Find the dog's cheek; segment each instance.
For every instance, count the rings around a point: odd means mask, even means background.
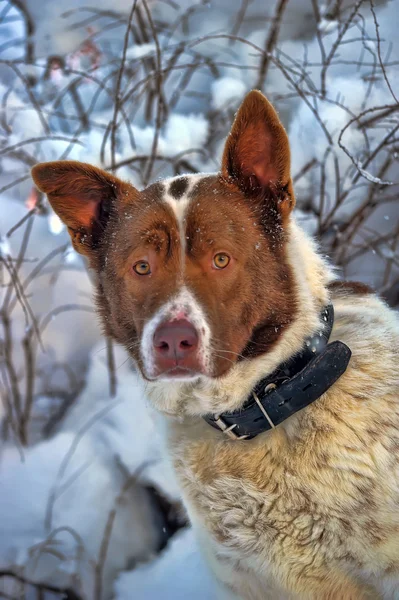
[[[136,340],[137,336],[135,325],[132,319],[132,312],[128,306],[126,306],[126,301],[121,284],[116,278],[111,281],[102,274],[99,278],[97,285],[96,302],[98,311],[101,319],[103,331],[106,336],[111,338],[123,345],[132,344]]]
[[[214,341],[212,342],[213,354],[213,377],[219,377],[228,372],[240,358],[241,351],[245,346],[251,334],[251,328],[248,323],[242,321],[240,313],[238,309],[236,312],[231,312],[226,319],[226,315],[218,319],[219,327],[214,327]]]
[[[106,295],[101,281],[99,277],[96,286],[96,291],[95,300],[98,314],[99,314],[104,334],[109,337],[113,337],[112,329],[110,325],[109,316],[111,313],[111,308],[106,296]]]
[[[219,290],[218,301],[208,306],[207,312],[210,317],[211,341],[211,351],[212,375],[219,378],[230,369],[240,358],[240,353],[245,346],[251,335],[253,326],[256,321],[256,310],[254,310],[254,300],[251,295],[251,289],[248,275],[244,272],[242,276],[234,280],[234,284],[229,286],[222,294]]]

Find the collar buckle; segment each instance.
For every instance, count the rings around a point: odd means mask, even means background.
[[[244,440],[248,438],[248,435],[238,435],[234,430],[237,426],[237,424],[227,425],[221,417],[220,415],[215,415],[213,421],[223,433],[227,435],[230,439],[237,440]]]
[[[277,384],[273,382],[271,382],[266,385],[264,389],[264,393],[266,393],[266,394],[277,388]],[[253,392],[252,392],[253,394],[255,393]],[[287,377],[286,379],[288,379]]]

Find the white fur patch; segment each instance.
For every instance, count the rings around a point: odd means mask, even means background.
[[[161,323],[181,319],[187,319],[195,328],[197,332],[199,341],[198,348],[199,359],[203,370],[206,374],[210,370],[211,338],[211,331],[203,310],[191,292],[184,288],[182,288],[175,298],[165,303],[145,326],[143,332],[141,342],[141,352],[145,370],[148,377],[152,378],[156,376],[155,360],[154,353],[153,339],[156,329]],[[188,382],[188,377],[183,379]],[[175,382],[177,378],[173,378]]]
[[[175,215],[178,222],[181,240],[182,255],[184,256],[186,244],[186,240],[185,225],[184,221],[187,209],[191,201],[191,197],[190,194],[196,184],[202,179],[210,176],[206,174],[188,174],[170,178],[164,180],[165,192],[163,196],[163,200],[170,205]],[[169,191],[172,184],[176,179],[181,179],[182,177],[188,181],[188,186],[181,198],[177,199],[170,194]]]

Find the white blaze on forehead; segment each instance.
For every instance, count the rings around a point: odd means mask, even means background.
[[[164,186],[163,201],[167,203],[172,209],[176,217],[179,229],[181,246],[181,266],[183,272],[184,270],[185,262],[186,240],[186,233],[185,216],[187,212],[187,209],[192,199],[191,193],[197,183],[202,179],[209,177],[209,175],[199,174],[189,174],[168,178],[163,181]],[[179,181],[183,184],[179,191],[174,190],[174,188]]]
[[[161,323],[183,319],[187,319],[195,328],[197,332],[199,341],[197,352],[204,371],[208,374],[210,365],[210,351],[211,331],[203,310],[193,294],[185,288],[183,288],[175,297],[164,304],[144,327],[141,342],[141,353],[144,366],[147,376],[151,378],[155,376],[155,363],[153,339],[156,330]]]
[[[209,177],[207,174],[188,174],[186,175],[181,175],[174,177],[168,178],[164,180],[165,192],[164,190],[163,200],[171,206],[178,221],[180,227],[183,223],[186,212],[191,200],[191,193],[196,184],[202,179]],[[177,198],[172,192],[173,185],[180,180],[186,180],[187,185],[183,193]]]

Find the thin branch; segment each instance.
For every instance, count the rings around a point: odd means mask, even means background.
[[[6,570],[2,569],[4,570],[0,570],[0,579],[9,578],[14,579],[19,582],[25,586],[30,586],[36,589],[51,593],[58,594],[66,600],[82,600],[74,591],[67,588],[58,587],[53,585],[42,583],[36,582],[29,579],[25,577],[21,574],[14,572],[11,570]]]
[[[156,85],[157,107],[155,127],[155,131],[152,145],[150,158],[143,178],[144,186],[148,185],[157,151],[161,125],[162,109],[162,84],[163,80],[162,71],[162,61],[160,45],[155,27],[146,0],[142,0],[143,4],[150,26],[156,48]]]
[[[329,53],[325,59],[321,72],[321,96],[324,98],[327,92],[326,87],[326,81],[327,71],[331,64],[333,58],[342,41],[342,40],[353,21],[359,10],[364,0],[357,0],[354,6],[353,10],[345,22],[343,26],[331,48]]]
[[[379,32],[379,25],[375,11],[374,4],[373,0],[370,0],[370,6],[374,21],[376,31],[377,43],[377,49],[378,57],[380,65],[385,81],[390,92],[397,105],[398,104],[398,100],[393,90],[390,82],[387,75],[386,70],[381,54],[381,40]]]
[[[265,46],[265,49],[262,56],[256,88],[263,91],[265,81],[270,63],[270,56],[277,43],[279,33],[284,12],[288,4],[289,0],[279,0],[276,8],[274,17],[270,27],[270,29]]]
[[[128,23],[126,28],[122,53],[121,63],[115,88],[114,103],[114,111],[111,123],[111,161],[113,166],[115,163],[116,141],[116,134],[118,113],[121,106],[121,100],[120,93],[123,75],[125,66],[127,50],[129,41],[130,31],[132,21],[138,0],[133,0],[132,6],[130,12],[128,19]]]
[[[107,338],[106,343],[107,360],[107,364],[109,379],[109,389],[111,397],[115,397],[117,392],[117,381],[115,361],[113,346],[113,342],[111,338]]]
[[[33,38],[35,31],[35,26],[34,21],[32,17],[29,12],[28,8],[26,4],[23,0],[10,0],[11,4],[13,4],[21,13],[23,17],[25,23],[26,33],[25,40],[26,38],[25,51],[25,62],[28,64],[34,64],[34,47]]]

